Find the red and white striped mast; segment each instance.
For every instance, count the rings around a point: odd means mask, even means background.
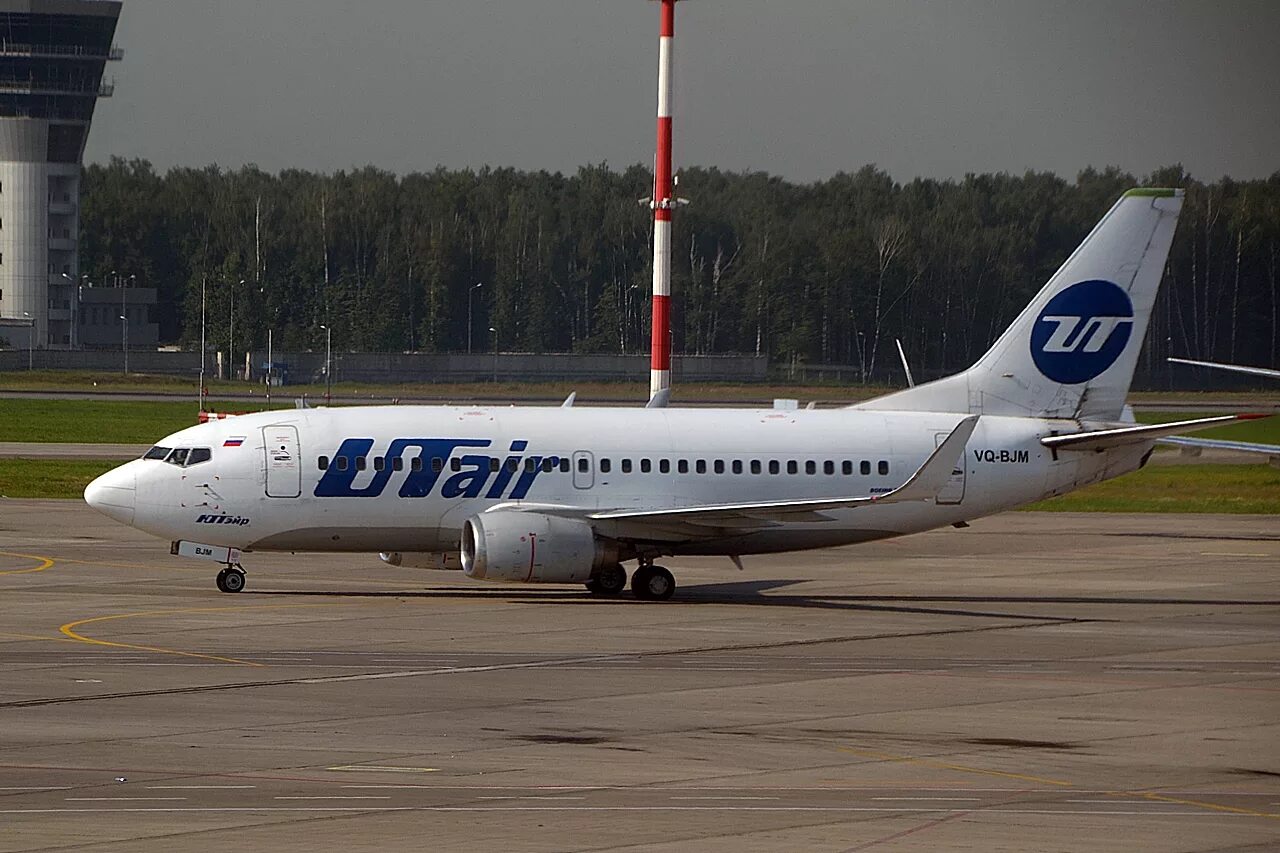
[[[669,392],[671,375],[670,357],[671,353],[670,307],[672,211],[679,201],[673,195],[672,146],[673,58],[674,20],[676,0],[660,0],[660,32],[657,92],[657,137],[654,186],[650,201],[654,216],[650,401],[663,390]]]

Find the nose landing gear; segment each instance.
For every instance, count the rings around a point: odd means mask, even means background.
[[[217,589],[225,593],[237,593],[243,590],[246,580],[245,572],[239,564],[229,564],[217,573],[216,580]]]

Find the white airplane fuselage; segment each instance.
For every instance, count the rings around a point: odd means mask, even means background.
[[[674,409],[396,406],[285,410],[234,417],[184,429],[158,442],[159,448],[210,448],[210,460],[183,467],[157,459],[138,459],[112,472],[113,499],[95,504],[120,520],[160,537],[259,551],[456,552],[464,520],[497,507],[656,508],[888,493],[913,473],[965,414],[837,410]],[[661,553],[742,555],[835,546],[924,531],[998,512],[1138,468],[1150,444],[1099,452],[1055,454],[1038,443],[1042,436],[1081,429],[1076,421],[994,416],[981,418],[951,479],[935,499],[830,510],[809,520],[783,522],[761,530],[684,540],[676,533],[660,547]],[[597,524],[600,534],[626,540],[625,525]]]

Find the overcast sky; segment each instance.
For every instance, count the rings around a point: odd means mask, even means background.
[[[1224,0],[688,0],[677,7],[676,161],[814,180],[874,162],[902,181],[917,176],[955,177],[967,172],[1049,170],[1071,178],[1084,166],[1113,164],[1140,174],[1179,161],[1197,177],[1263,177],[1280,169],[1280,2]],[[658,5],[637,0],[126,0],[116,35],[126,57],[107,68],[118,84],[113,98],[100,100],[85,159],[100,162],[113,155],[148,158],[159,167],[256,164],[273,172],[286,166],[327,171],[371,164],[401,173],[434,168],[492,165],[571,171],[581,164],[607,162],[615,167],[652,162]]]

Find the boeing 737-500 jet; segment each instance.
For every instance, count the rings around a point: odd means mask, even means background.
[[[1119,421],[1182,205],[1181,190],[1134,189],[1120,199],[983,357],[962,373],[838,410],[424,406],[352,407],[270,411],[213,421],[171,434],[139,458],[98,477],[84,491],[87,503],[114,519],[171,541],[174,553],[222,562],[217,585],[227,593],[244,588],[243,552],[377,552],[394,565],[460,568],[473,579],[526,583],[584,584],[598,595],[620,594],[629,580],[640,599],[668,599],[676,588],[672,574],[655,562],[667,555],[723,555],[740,564],[740,556],[853,544],[958,524],[1133,471],[1145,464],[1157,438],[1234,419],[1230,415],[1147,427]]]

